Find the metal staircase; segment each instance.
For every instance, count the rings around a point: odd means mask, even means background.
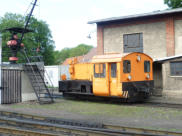
[[[41,61],[43,65],[43,60],[41,56],[38,56],[38,54],[34,53],[34,56],[28,57],[27,52],[25,49],[21,50],[24,55],[26,63],[24,65],[24,70],[29,78],[30,81],[36,95],[37,99],[38,100],[40,104],[47,104],[52,103],[54,102],[53,97],[53,85],[51,80],[48,74],[44,68],[44,64],[43,66],[40,66],[40,63]]]
[[[53,103],[54,101],[52,95],[52,94],[45,81],[44,70],[40,70],[40,69],[37,65],[36,63],[27,63],[24,65],[24,69],[26,73],[28,76],[33,88],[38,100],[40,104],[46,104]]]
[[[44,69],[44,67],[42,70],[39,68],[38,61],[41,61],[42,56],[33,56],[29,58],[27,54],[27,52],[25,48],[22,44],[22,41],[24,37],[24,34],[30,32],[34,32],[31,30],[27,29],[29,22],[31,18],[32,14],[37,2],[37,0],[34,1],[31,11],[30,12],[30,13],[26,19],[25,27],[23,28],[16,27],[12,27],[7,29],[5,29],[5,31],[9,31],[12,35],[13,39],[11,38],[7,47],[10,48],[11,52],[11,59],[8,60],[13,64],[16,64],[17,59],[18,61],[17,54],[19,51],[24,55],[25,61],[26,62],[23,66],[24,70],[28,76],[33,88],[39,102],[41,104],[53,103],[53,93],[50,93],[50,90],[53,88],[53,85],[48,75]],[[17,39],[17,35],[15,35],[19,33],[21,34],[21,38],[19,39]],[[48,79],[50,85],[47,85],[45,79]],[[14,42],[14,45],[12,41],[16,41],[16,45]],[[33,62],[33,59],[36,59],[36,62]],[[16,38],[13,37],[16,36]],[[52,88],[50,88],[51,86]]]

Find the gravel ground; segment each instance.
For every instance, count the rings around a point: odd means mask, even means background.
[[[5,105],[1,105],[0,108],[2,110],[29,114],[45,116],[54,117],[65,119],[94,122],[99,123],[118,125],[134,127],[147,128],[152,129],[165,130],[174,131],[178,131],[182,132],[182,110],[177,109],[173,109],[153,107],[143,107],[139,106],[139,107],[135,106],[127,105],[129,104],[124,105],[120,103],[109,103],[89,101],[71,100],[61,99],[57,99],[54,104],[40,105],[37,103],[32,101],[15,104]]]

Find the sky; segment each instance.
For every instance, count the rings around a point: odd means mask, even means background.
[[[38,0],[37,5],[34,10],[33,15],[40,20],[44,20],[48,24],[50,29],[52,33],[53,39],[55,43],[56,50],[60,50],[67,47],[74,47],[82,43],[90,45],[96,46],[96,24],[88,24],[88,21],[90,21],[112,17],[132,15],[133,14],[137,14],[150,12],[158,10],[164,10],[168,8],[164,3],[163,0]],[[24,15],[31,9],[30,3],[35,0],[0,0],[0,6],[1,4],[0,13],[1,18],[7,12],[16,13]],[[88,38],[89,33],[91,36],[91,38]]]

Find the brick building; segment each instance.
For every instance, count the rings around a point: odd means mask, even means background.
[[[157,11],[149,13],[134,15],[110,18],[92,21],[89,22],[89,24],[97,23],[97,54],[123,53],[134,52],[142,52],[147,54],[151,56],[155,60],[154,67],[154,75],[155,85],[156,89],[163,89],[168,90],[165,86],[166,81],[170,78],[179,79],[174,81],[181,84],[178,89],[172,86],[169,90],[182,90],[182,72],[177,71],[182,71],[182,61],[175,61],[178,63],[170,62],[174,60],[169,60],[169,64],[174,66],[165,67],[166,65],[158,61],[162,58],[173,56],[182,55],[182,8],[177,8],[179,9],[165,10],[161,11]],[[171,71],[170,67],[174,71],[176,70],[179,74],[173,75],[166,75],[166,69],[164,72],[164,67]]]

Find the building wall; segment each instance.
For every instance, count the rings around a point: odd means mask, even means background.
[[[66,79],[69,80],[70,80],[69,66],[70,65],[60,65],[59,70],[59,80],[61,80],[60,76],[62,75],[66,75]]]
[[[68,81],[70,78],[69,69],[69,65],[55,65],[53,66],[46,66],[44,67],[46,72],[44,76],[45,76],[51,86],[51,83],[54,87],[58,87],[58,81],[62,80],[61,79],[61,75],[65,74]],[[50,80],[47,79],[49,78]]]
[[[104,45],[104,52],[105,54],[110,53],[123,53],[123,35],[126,34],[139,33],[143,33],[143,43],[144,53],[148,54],[149,55],[153,58],[156,58],[165,57],[167,53],[166,52],[166,29],[165,22],[155,22],[157,23],[140,24],[136,25],[124,26],[116,27],[112,27],[104,28],[103,34],[104,40],[103,47]]]
[[[56,65],[52,66],[46,66],[44,67],[45,71],[45,74],[44,75],[47,80],[49,83],[49,85],[53,85],[54,87],[58,87],[58,82],[60,77],[59,72],[59,65]]]
[[[135,18],[127,20],[109,22],[105,23],[99,23],[97,26],[97,54],[118,53],[123,53],[123,34],[143,33],[143,51],[154,59],[156,58],[160,58],[168,56],[172,56],[182,54],[182,18],[180,14],[175,14],[173,15],[168,15],[152,17],[140,19],[135,19]],[[154,83],[155,87],[159,90],[163,89],[163,94],[167,93],[169,95],[173,96],[175,91],[176,96],[180,96],[177,94],[182,91],[182,77],[178,76],[174,77],[175,76],[170,76],[170,61],[162,63],[162,68],[157,66],[154,69]],[[181,95],[182,98],[182,92]],[[170,93],[167,92],[172,92]]]
[[[175,14],[173,15],[159,16],[155,17],[139,19],[135,19],[125,20],[120,22],[118,21],[110,23],[101,24],[97,24],[97,54],[112,53],[123,53],[123,33],[126,34],[136,33],[143,32],[144,41],[143,43],[144,49],[144,53],[149,53],[152,57],[157,58],[182,54],[182,47],[181,43],[182,39],[182,18],[180,14]],[[160,48],[158,51],[156,48]],[[161,49],[161,45],[162,45],[162,49]]]
[[[163,83],[163,90],[174,91],[182,91],[182,76],[171,76],[170,73],[170,61],[167,61],[163,63],[162,66]],[[175,59],[177,60],[172,60],[175,61],[182,61],[182,59]]]
[[[11,89],[11,91],[9,93],[5,94],[7,98],[7,101],[9,103],[19,102],[22,101],[35,100],[37,99],[33,89],[30,81],[27,75],[23,70],[23,68],[21,64],[20,65],[18,64],[13,65],[7,64],[9,65],[2,65],[2,67],[4,70],[21,71],[20,75],[15,75],[17,74],[16,72],[12,73],[7,74],[9,78],[2,82],[5,82],[7,88]],[[20,94],[21,99],[20,101],[18,100],[13,100],[13,97],[14,95],[18,97],[19,97]],[[12,100],[10,102],[8,99],[11,98],[12,96]],[[19,84],[20,82],[20,89],[18,89]],[[13,82],[13,80],[15,80],[16,78],[16,82]],[[16,86],[15,88],[13,87]],[[16,95],[15,93],[16,91]],[[18,99],[17,97],[16,99]]]
[[[175,24],[174,22],[175,26],[175,55],[177,55],[182,54],[182,20],[175,20]]]
[[[24,72],[23,66],[21,63],[19,66],[22,70],[21,77],[22,75],[21,79],[22,77],[22,101],[37,100],[37,98],[33,88],[31,84],[31,82],[28,76],[25,71]],[[44,63],[40,62],[38,62],[36,63],[40,70],[43,70],[44,68]]]
[[[22,101],[35,100],[38,98],[36,96],[34,90],[29,79],[27,75],[23,70],[21,74],[22,78],[21,76],[22,80],[22,85],[21,83],[22,87]]]
[[[163,82],[162,73],[162,64],[160,63],[154,63],[153,66],[153,70],[154,84],[155,88],[157,91],[161,91],[163,87],[163,83],[162,80]]]

